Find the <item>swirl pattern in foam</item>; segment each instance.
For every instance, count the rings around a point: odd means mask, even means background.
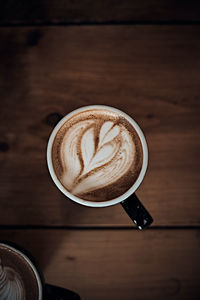
[[[115,112],[98,109],[81,112],[75,115],[64,123],[64,124],[59,130],[54,141],[52,151],[52,159],[55,172],[62,185],[71,193],[80,198],[91,201],[104,201],[109,200],[121,195],[131,187],[137,178],[142,166],[142,148],[140,140],[135,130],[127,120]]]
[[[4,299],[21,300],[25,300],[25,289],[23,283],[23,281],[20,276],[13,268],[9,267],[3,267],[3,266],[0,258],[0,299]]]
[[[38,279],[32,265],[25,256],[21,252],[10,246],[2,243],[0,243],[0,300],[42,300],[42,290],[41,283]]]

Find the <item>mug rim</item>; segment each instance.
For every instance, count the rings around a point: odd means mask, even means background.
[[[43,298],[43,288],[42,281],[40,277],[39,273],[33,263],[29,258],[27,255],[26,255],[21,251],[13,246],[10,245],[4,242],[1,242],[0,240],[0,246],[2,246],[11,250],[14,252],[16,252],[19,256],[23,257],[23,258],[31,268],[35,276],[37,281],[39,294],[38,296],[38,300],[42,300]]]
[[[124,112],[118,109],[111,106],[103,105],[90,105],[88,106],[84,106],[74,110],[69,113],[62,118],[57,124],[52,131],[49,138],[47,146],[47,164],[50,175],[55,184],[62,193],[70,199],[80,204],[91,207],[105,207],[117,204],[125,200],[135,192],[142,182],[146,173],[147,168],[148,164],[148,149],[146,139],[140,127],[134,119]],[[117,113],[123,116],[133,126],[137,133],[140,139],[142,145],[143,155],[143,162],[141,170],[138,177],[134,183],[126,192],[119,196],[113,199],[105,201],[97,201],[99,202],[85,200],[78,197],[70,193],[61,183],[58,179],[55,173],[51,157],[52,147],[54,139],[58,131],[67,120],[77,113],[87,110],[91,110],[93,109],[104,109],[112,111]]]

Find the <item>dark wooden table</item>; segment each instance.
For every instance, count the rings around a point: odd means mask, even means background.
[[[200,300],[200,265],[199,261],[200,243],[200,54],[200,4],[196,1],[163,1],[149,0],[144,3],[140,1],[69,1],[10,1],[0,1],[0,171],[0,239],[7,239],[23,246],[33,254],[38,261],[48,282],[77,291],[84,300],[111,300],[163,299]],[[87,208],[72,202],[61,194],[50,179],[46,164],[46,147],[49,136],[59,117],[82,105],[103,104],[114,106],[125,111],[140,124],[146,135],[150,153],[150,163],[144,182],[138,190],[138,195],[154,217],[153,227],[141,232],[136,229],[119,205],[107,208]]]

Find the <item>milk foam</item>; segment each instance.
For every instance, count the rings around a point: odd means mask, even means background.
[[[143,150],[141,142],[136,130],[130,122],[122,115],[115,111],[98,108],[88,109],[73,114],[64,120],[55,135],[52,143],[51,154],[52,162],[56,177],[67,191],[81,199],[92,201],[107,201],[118,197],[122,195],[131,188],[137,179],[141,171],[143,162]]]
[[[115,183],[121,178],[130,170],[134,163],[136,152],[136,148],[132,136],[126,127],[118,122],[94,118],[96,119],[85,119],[73,124],[64,134],[62,143],[60,147],[60,155],[63,171],[59,181],[73,194],[78,196],[106,187]]]
[[[10,267],[7,266],[3,266],[0,258],[0,299],[5,300],[10,300],[8,299],[17,300],[25,300],[25,289],[23,283],[23,282],[20,276],[15,270]]]

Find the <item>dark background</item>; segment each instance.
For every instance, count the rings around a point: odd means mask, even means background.
[[[183,299],[200,300],[200,266],[199,262],[200,244],[200,183],[200,133],[200,1],[159,1],[155,0],[93,1],[52,0],[48,1],[9,1],[0,1],[0,183],[0,238],[16,242],[30,251],[39,263],[47,281],[77,291],[84,300]],[[149,147],[150,157],[148,172],[137,193],[156,220],[148,230],[138,231],[119,205],[100,209],[83,207],[65,198],[54,185],[49,176],[46,165],[46,147],[49,136],[58,119],[74,109],[89,104],[106,104],[122,109],[137,121],[145,133]]]

